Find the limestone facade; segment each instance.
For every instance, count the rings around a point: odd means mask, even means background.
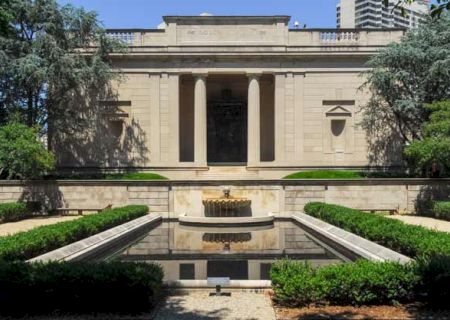
[[[129,168],[159,172],[171,178],[196,178],[213,166],[239,165],[260,178],[279,178],[283,174],[304,168],[321,167],[341,168],[346,167],[356,168],[374,165],[369,161],[366,134],[358,126],[361,115],[358,110],[370,98],[367,89],[359,89],[365,80],[361,75],[367,59],[389,43],[400,39],[403,34],[401,30],[362,30],[288,29],[288,16],[254,16],[250,17],[228,16],[166,16],[164,30],[109,30],[110,36],[124,40],[128,45],[128,53],[114,55],[114,64],[124,75],[123,80],[114,85],[115,101],[101,101],[106,105],[115,105],[120,112],[106,119],[111,131],[104,133],[105,137],[117,137],[117,145],[100,157],[93,160],[89,152],[75,152],[73,147],[60,152],[59,164],[61,168],[87,168],[118,169]]]

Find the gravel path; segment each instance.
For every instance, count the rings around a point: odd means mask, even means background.
[[[408,215],[386,215],[387,218],[391,218],[396,219],[408,224],[423,226],[424,227],[435,230],[447,232],[450,232],[450,221],[441,220],[429,217],[418,216]]]
[[[15,222],[11,222],[5,223],[0,224],[0,236],[5,236],[11,234],[17,233],[23,231],[27,231],[34,228],[39,226],[46,225],[54,224],[60,222],[72,220],[80,218],[82,216],[52,216],[50,217],[40,217],[27,219]]]
[[[174,319],[187,320],[226,319],[259,319],[270,320],[275,319],[275,313],[269,295],[261,293],[257,293],[237,291],[233,291],[229,297],[225,296],[216,297],[208,295],[213,290],[202,290],[200,291],[192,291],[187,293],[170,295],[157,313],[155,319],[160,320],[170,320]]]

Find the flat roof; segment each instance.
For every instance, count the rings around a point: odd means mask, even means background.
[[[203,16],[163,16],[164,22],[169,23],[174,22],[181,23],[183,22],[192,23],[192,21],[213,22],[223,22],[227,21],[238,22],[262,22],[269,23],[278,22],[282,22],[286,24],[290,21],[291,17],[287,15],[268,15],[242,16],[244,15],[236,16],[222,16],[207,15]]]

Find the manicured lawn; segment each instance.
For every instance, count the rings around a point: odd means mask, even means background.
[[[156,173],[148,172],[128,172],[126,173],[113,173],[109,174],[97,173],[77,173],[57,175],[50,175],[45,177],[46,180],[52,180],[56,179],[67,180],[168,180],[168,178],[163,176]]]
[[[385,172],[374,172],[342,170],[313,170],[309,171],[302,171],[291,174],[282,179],[354,179],[377,178],[410,178],[415,177],[409,174],[402,172],[393,171]]]
[[[106,180],[167,180],[169,179],[165,177],[155,173],[139,172],[129,172],[131,173],[110,174],[104,176],[105,181]]]
[[[359,172],[352,171],[346,170],[314,170],[312,171],[304,171],[293,173],[283,178],[286,179],[361,179],[365,177]]]

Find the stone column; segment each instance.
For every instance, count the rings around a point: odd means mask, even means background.
[[[249,78],[248,87],[248,149],[247,151],[248,157],[247,166],[255,166],[259,165],[260,161],[260,85],[259,81],[260,77],[260,74],[248,74],[248,80]]]
[[[194,74],[195,83],[194,96],[194,161],[195,165],[200,166],[207,166],[207,101],[206,78],[207,74]]]

